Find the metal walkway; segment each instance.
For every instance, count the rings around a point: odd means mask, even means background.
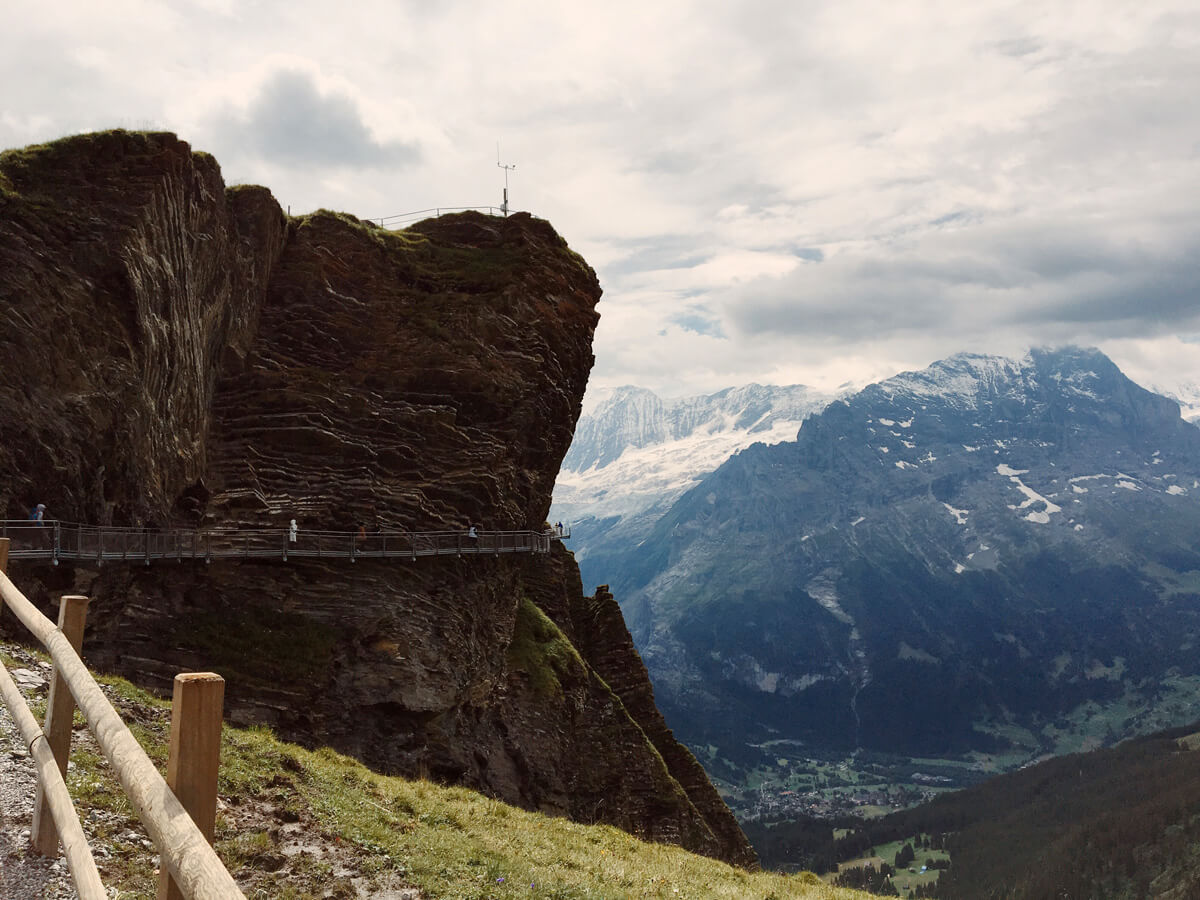
[[[350,560],[384,558],[412,559],[428,556],[490,555],[549,552],[552,541],[570,537],[569,531],[478,531],[475,536],[460,531],[424,532],[385,531],[355,532],[299,530],[292,541],[288,529],[236,530],[159,530],[93,526],[56,521],[0,520],[0,537],[10,538],[10,559],[45,559],[56,565],[62,560],[102,563],[108,561],[143,562],[147,565],[156,560],[210,560],[218,558],[255,559],[325,558]]]

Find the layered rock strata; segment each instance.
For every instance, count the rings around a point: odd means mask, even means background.
[[[52,514],[92,522],[161,520],[182,488],[203,475],[215,380],[223,359],[244,353],[254,333],[271,269],[283,246],[287,225],[276,201],[262,188],[225,189],[217,162],[170,135],[107,133],[6,153],[0,165],[0,302],[5,317],[0,332],[0,411],[4,424],[0,467],[7,475],[0,494],[9,518],[22,516],[32,502],[46,502]]]
[[[540,528],[547,514],[555,474],[571,440],[590,366],[599,287],[594,273],[546,223],[526,215],[443,217],[394,233],[327,211],[289,220],[263,188],[224,188],[216,162],[171,135],[114,133],[84,136],[0,156],[0,354],[7,376],[0,390],[0,462],[12,476],[0,489],[10,518],[40,500],[62,519],[118,524],[281,528],[293,517],[302,529]],[[292,560],[17,570],[18,581],[41,603],[69,589],[93,596],[87,640],[91,662],[165,688],[178,669],[213,669],[226,676],[230,718],[270,724],[289,737],[350,752],[382,770],[463,784],[545,812],[605,823],[746,865],[755,859],[733,819],[657,715],[646,676],[610,596],[584,598],[573,558],[560,548],[550,555],[404,561]]]

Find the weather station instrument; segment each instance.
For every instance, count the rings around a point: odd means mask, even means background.
[[[501,207],[502,215],[507,216],[509,207],[508,190],[508,173],[510,169],[515,170],[516,164],[502,164],[500,160],[500,155],[499,142],[497,142],[497,166],[505,170],[505,182],[503,192],[503,201]]]

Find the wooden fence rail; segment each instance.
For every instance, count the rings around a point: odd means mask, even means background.
[[[0,692],[36,765],[38,782],[51,809],[54,824],[62,841],[69,869],[81,900],[108,900],[104,889],[89,846],[56,759],[46,741],[40,740],[44,735],[7,669],[0,665]]]
[[[167,784],[92,677],[65,633],[37,610],[0,569],[0,599],[49,652],[54,664],[56,684],[60,677],[85,718],[100,747],[159,852],[162,867],[186,900],[244,900],[244,895],[178,797]],[[3,698],[34,755],[43,792],[59,836],[63,841],[72,875],[82,900],[99,900],[106,897],[62,777],[67,761],[56,758],[46,733],[38,727],[7,671],[0,665]],[[8,560],[8,538],[0,538],[0,560]],[[174,715],[172,749],[176,745]]]

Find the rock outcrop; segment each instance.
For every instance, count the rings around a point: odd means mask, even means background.
[[[171,135],[114,133],[84,136],[0,156],[0,357],[8,374],[0,391],[0,463],[12,476],[0,489],[9,518],[41,500],[56,518],[114,524],[281,528],[294,517],[303,531],[377,526],[412,530],[541,528],[558,466],[571,441],[589,371],[599,289],[594,273],[546,223],[522,213],[503,219],[474,214],[443,217],[395,233],[328,211],[289,220],[264,188],[224,188],[216,162]],[[62,590],[93,596],[86,644],[91,662],[163,688],[180,668],[213,669],[227,677],[227,713],[238,721],[268,723],[290,738],[347,751],[382,770],[463,784],[549,813],[605,823],[750,866],[754,856],[731,815],[656,713],[646,675],[610,596],[584,597],[573,558],[560,548],[550,555],[384,560],[229,561],[145,566],[21,568],[18,582],[43,605]]]
[[[161,520],[180,491],[203,475],[215,382],[223,358],[244,354],[254,333],[273,263],[282,250],[287,225],[276,201],[262,188],[225,189],[216,161],[171,135],[105,133],[4,154],[0,169],[0,303],[5,318],[0,333],[0,356],[5,372],[0,388],[0,413],[5,423],[0,465],[6,474],[3,499],[9,517],[20,516],[31,502],[47,502],[52,514],[97,523]]]

